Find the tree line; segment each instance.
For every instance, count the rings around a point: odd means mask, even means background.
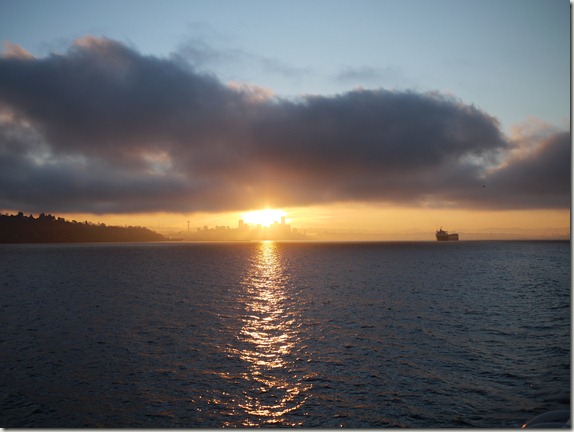
[[[85,242],[142,242],[167,240],[161,235],[144,227],[134,226],[121,227],[117,226],[108,226],[102,223],[96,224],[89,222],[68,221],[63,218],[48,214],[41,213],[36,219],[32,215],[26,216],[21,212],[15,215],[0,214],[0,243],[62,243]]]

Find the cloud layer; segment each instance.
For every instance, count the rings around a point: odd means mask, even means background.
[[[515,209],[570,207],[570,131],[553,131],[525,144],[526,138],[511,140],[502,134],[496,119],[475,107],[443,94],[370,90],[357,90],[335,96],[307,96],[295,101],[277,98],[256,86],[221,83],[216,77],[196,71],[190,63],[177,56],[162,58],[146,56],[113,40],[88,37],[78,40],[67,52],[37,59],[12,44],[0,62],[0,208],[28,211],[119,213],[154,211],[218,211],[254,208],[269,203],[275,206],[292,206],[347,201],[367,201],[414,206]]]

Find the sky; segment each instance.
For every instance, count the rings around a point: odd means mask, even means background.
[[[47,212],[84,219],[167,227],[235,224],[244,212],[266,207],[283,209],[293,226],[392,231],[422,230],[432,232],[440,226],[467,231],[489,229],[569,230],[571,198],[570,79],[570,2],[563,0],[340,0],[270,1],[256,0],[78,1],[0,0],[0,41],[4,44],[0,65],[0,211]]]

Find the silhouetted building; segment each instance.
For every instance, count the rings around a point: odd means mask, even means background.
[[[285,217],[283,216],[280,223],[276,221],[269,227],[265,227],[259,224],[252,228],[241,219],[238,220],[237,228],[231,228],[228,226],[218,226],[211,228],[204,226],[203,229],[197,228],[196,234],[187,236],[187,240],[224,241],[239,241],[262,240],[304,240],[307,236],[291,229],[291,225],[286,223]]]

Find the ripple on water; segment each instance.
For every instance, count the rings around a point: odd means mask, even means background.
[[[392,427],[514,427],[545,410],[570,407],[570,259],[569,242],[462,242],[452,247],[430,243],[394,244],[284,244],[278,243],[63,246],[59,245],[0,247],[1,309],[0,366],[5,373],[0,409],[2,424],[11,427],[189,427],[253,426]]]

